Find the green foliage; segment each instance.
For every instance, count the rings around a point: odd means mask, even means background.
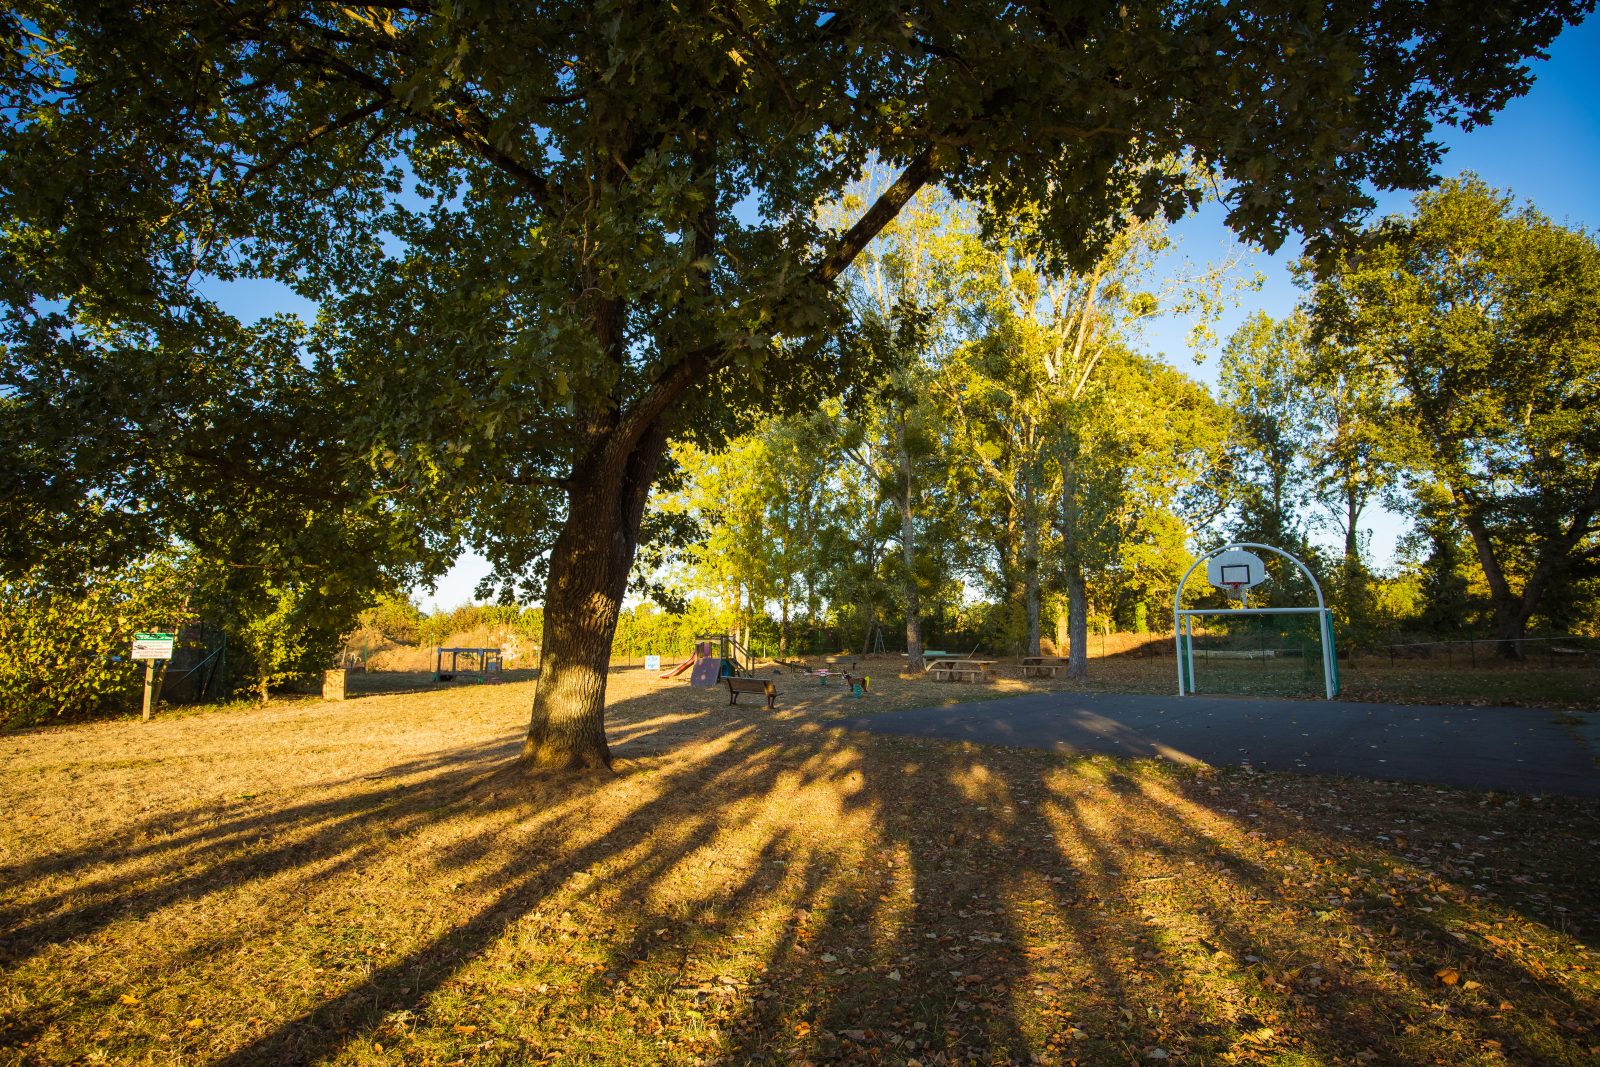
[[[412,645],[421,643],[421,629],[426,618],[408,596],[389,596],[381,599],[373,606],[363,611],[358,618],[359,625],[375,632],[384,639],[395,644]]]
[[[973,252],[975,318],[983,332],[959,350],[940,383],[944,407],[955,429],[952,462],[971,470],[969,484],[994,552],[986,586],[1017,603],[1002,647],[1032,652],[1039,636],[1041,597],[1063,589],[1081,626],[1092,609],[1104,614],[1120,610],[1119,599],[1136,599],[1152,577],[1148,540],[1177,504],[1179,493],[1204,482],[1203,464],[1193,461],[1214,451],[1215,428],[1159,395],[1183,380],[1130,357],[1125,346],[1144,318],[1165,311],[1202,306],[1217,277],[1181,280],[1159,292],[1148,291],[1150,261],[1168,244],[1164,227],[1148,223],[1127,227],[1100,261],[1081,273],[1059,273],[1017,244]],[[1159,485],[1172,490],[1148,500],[1142,490]],[[1168,430],[1195,435],[1188,442],[1157,428],[1166,419]],[[1185,556],[1181,531],[1174,546]]]
[[[1418,197],[1412,217],[1386,219],[1366,231],[1352,250],[1334,262],[1312,295],[1319,336],[1327,340],[1327,356],[1393,396],[1379,416],[1393,441],[1404,444],[1429,509],[1471,539],[1493,605],[1499,637],[1518,638],[1553,586],[1582,580],[1600,565],[1600,373],[1600,246],[1590,234],[1566,229],[1468,175]]]
[[[135,632],[174,629],[184,616],[190,575],[179,561],[163,554],[110,573],[86,567],[72,586],[46,575],[25,575],[19,579],[0,578],[0,726],[26,726],[137,707],[145,666],[128,658]]]
[[[704,598],[697,597],[687,602],[682,612],[666,612],[651,604],[641,604],[624,611],[620,616],[613,651],[615,655],[639,657],[650,654],[661,655],[664,670],[691,654],[696,636],[736,634],[743,619],[739,610],[722,606]]]
[[[1236,420],[1232,468],[1234,505],[1239,511],[1231,526],[1235,539],[1270,544],[1301,556],[1307,544],[1305,508],[1310,499],[1312,477],[1307,461],[1312,439],[1308,327],[1302,315],[1279,322],[1259,312],[1238,329],[1226,342],[1220,370],[1221,394]]]
[[[237,643],[228,663],[235,677],[256,693],[329,666],[344,634],[375,596],[442,567],[445,542],[422,531],[405,505],[373,491],[340,428],[349,391],[327,368],[301,363],[298,348],[305,331],[296,321],[271,319],[246,329],[208,312],[191,323],[152,329],[115,323],[57,337],[32,331],[29,319],[14,317],[0,364],[0,449],[19,457],[1,473],[0,519],[22,532],[0,548],[0,573],[23,574],[36,588],[57,588],[65,600],[150,556],[182,555],[191,574],[190,612],[229,631]],[[95,578],[83,579],[85,558]]]
[[[1383,375],[1345,357],[1325,338],[1315,343],[1304,310],[1278,322],[1258,313],[1229,337],[1222,360],[1221,391],[1233,414],[1233,440],[1228,475],[1233,513],[1230,524],[1235,539],[1283,547],[1314,566],[1347,640],[1365,640],[1376,624],[1373,578],[1365,562],[1360,522],[1370,504],[1394,485],[1409,445],[1396,439],[1388,415],[1392,394]],[[1318,523],[1317,509],[1343,534],[1343,553],[1337,569],[1322,565],[1322,552],[1311,544],[1310,532]],[[1275,586],[1267,592],[1269,603],[1287,603],[1292,592]]]
[[[1170,367],[1115,347],[1107,352],[1099,388],[1108,399],[1097,418],[1082,427],[1072,443],[1074,509],[1065,516],[1071,520],[1077,540],[1075,560],[1082,568],[1093,609],[1104,617],[1131,612],[1133,604],[1142,602],[1169,619],[1177,581],[1192,559],[1186,544],[1188,531],[1199,524],[1195,506],[1205,509],[1213,493],[1208,483],[1220,464],[1228,420],[1204,388]]]
[[[1372,618],[1374,626],[1379,632],[1392,634],[1414,625],[1424,607],[1423,579],[1413,570],[1403,570],[1398,576],[1375,579],[1372,585]]]
[[[1437,154],[1432,125],[1481,123],[1529,82],[1522,62],[1588,7],[1573,0],[1478,12],[1385,0],[1362,12],[1148,1],[1072,12],[999,4],[741,8],[643,4],[513,6],[494,1],[370,8],[304,0],[291,15],[268,1],[119,6],[75,0],[24,0],[4,12],[0,200],[9,405],[22,464],[0,493],[25,544],[78,535],[100,497],[150,546],[220,510],[202,489],[246,484],[450,543],[465,531],[516,591],[536,593],[547,550],[568,519],[571,488],[642,447],[640,469],[651,472],[668,435],[713,446],[764,406],[797,409],[851,366],[847,349],[809,343],[835,321],[831,282],[917,187],[939,183],[979,204],[987,233],[1013,232],[1053,270],[1095,263],[1135,219],[1182,215],[1201,195],[1177,158],[1228,187],[1229,224],[1271,247],[1296,228],[1320,249],[1371,202],[1365,188],[1422,185]],[[196,280],[273,278],[323,306],[317,325],[240,326],[198,295]],[[317,384],[263,406],[237,387],[239,344],[266,344],[318,370]],[[839,198],[874,156],[899,174],[848,226],[824,226],[811,209]],[[391,570],[439,549],[392,534],[376,556],[346,541],[320,559],[375,559]],[[255,514],[262,530],[290,531],[298,515]]]
[[[441,610],[420,620],[417,625],[417,644],[423,647],[443,646],[449,643],[453,635],[483,628],[504,629],[517,634],[532,647],[539,646],[543,625],[543,610],[538,608],[524,608],[517,605],[477,605],[467,604],[448,611]]]
[[[238,641],[250,658],[253,688],[263,705],[269,700],[269,688],[293,681],[307,673],[308,657],[315,640],[313,620],[305,609],[305,603],[290,589],[269,589],[255,610],[241,617],[235,628]]]
[[[600,690],[560,678],[592,678],[612,634],[642,531],[685,537],[686,530],[640,523],[670,442],[713,449],[774,413],[807,411],[834,383],[856,379],[885,345],[838,344],[840,276],[921,188],[938,186],[975,204],[984,236],[1010,238],[1046,277],[1090,269],[1137,225],[1195,208],[1206,178],[1224,188],[1230,226],[1272,248],[1294,229],[1324,253],[1379,187],[1423,186],[1438,155],[1433,125],[1482,123],[1530,80],[1522,62],[1592,5],[1576,0],[1479,8],[1380,0],[1361,9],[1144,1],[1063,10],[1054,5],[529,5],[490,0],[366,7],[318,0],[118,5],[91,0],[19,0],[0,13],[0,216],[0,447],[2,571],[28,574],[62,551],[92,546],[106,569],[178,548],[222,569],[209,594],[255,654],[258,686],[311,666],[375,596],[434,576],[464,539],[493,561],[500,600],[547,602],[549,664],[539,694],[583,726],[578,765],[605,763]],[[892,538],[873,486],[840,478],[855,555],[828,577],[828,596],[873,616],[895,576],[908,599],[948,584],[948,545],[915,551],[916,520],[901,525],[899,575],[884,568]],[[239,324],[203,295],[209,282],[275,280],[320,306],[314,325],[288,317]],[[893,174],[851,213],[822,219],[874,160]],[[1138,495],[1113,478],[1082,505],[1099,529]],[[920,326],[911,307],[880,336],[899,348]],[[1110,560],[1073,516],[1063,543]],[[907,413],[904,442],[933,438],[938,420]]]

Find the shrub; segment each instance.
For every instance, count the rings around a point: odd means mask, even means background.
[[[425,616],[409,599],[401,596],[387,596],[360,614],[359,621],[361,626],[373,630],[385,640],[398,645],[418,645]]]
[[[86,567],[72,584],[33,572],[17,580],[0,580],[0,722],[9,727],[35,725],[54,719],[72,719],[133,706],[142,687],[143,665],[129,659],[134,632],[175,627],[180,618],[188,586],[181,561],[161,554],[120,572],[102,572]]]

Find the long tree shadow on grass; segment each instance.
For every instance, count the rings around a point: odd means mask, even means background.
[[[246,1014],[251,983],[267,985],[281,1003],[256,1024],[132,1038],[128,1057],[157,1046],[199,1061],[242,1064],[376,1058],[382,1046],[422,1061],[493,1052],[510,1062],[685,1062],[721,1056],[732,1062],[1062,1062],[1154,1057],[1248,1058],[1292,1051],[1317,1058],[1417,1062],[1463,1041],[1522,1062],[1582,1062],[1589,1037],[1568,1023],[1595,1017],[1593,983],[1543,974],[1473,933],[1473,924],[1530,937],[1525,915],[1472,894],[1352,829],[1307,822],[1253,779],[1145,764],[842,734],[801,718],[722,709],[668,714],[624,702],[611,712],[622,772],[618,778],[531,782],[510,765],[505,743],[451,750],[362,774],[344,793],[268,811],[177,813],[178,835],[108,842],[5,869],[4,968],[10,980],[32,981],[76,943],[103,941],[139,952],[142,930],[211,907],[233,923],[200,923],[148,969],[213,987],[209,1013]],[[37,1045],[119,1012],[119,991],[82,978],[5,1019]],[[1384,895],[1402,877],[1449,903],[1396,908]],[[328,950],[332,932],[363,947],[361,966]],[[95,873],[52,891],[40,886],[88,864]],[[1593,807],[1563,808],[1600,837]],[[1444,987],[1435,974],[1452,964],[1470,978]],[[1594,900],[1592,880],[1568,887],[1571,901]],[[402,947],[387,944],[405,921],[420,927]],[[1582,950],[1581,942],[1544,930],[1555,949]]]

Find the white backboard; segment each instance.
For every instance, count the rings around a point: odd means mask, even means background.
[[[1213,585],[1231,590],[1236,586],[1241,590],[1248,590],[1267,580],[1268,576],[1262,558],[1244,549],[1230,549],[1207,560],[1207,576]]]

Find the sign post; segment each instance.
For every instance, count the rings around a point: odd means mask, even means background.
[[[131,657],[135,661],[142,660],[146,662],[143,699],[142,720],[147,723],[150,719],[156,698],[155,666],[157,661],[171,660],[176,634],[169,632],[141,632],[134,635]]]

